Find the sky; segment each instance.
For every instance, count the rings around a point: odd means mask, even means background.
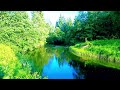
[[[54,27],[55,27],[56,22],[59,18],[61,13],[61,16],[64,16],[67,20],[67,18],[71,18],[73,22],[76,15],[77,16],[78,15],[78,11],[43,11],[44,17],[46,22],[51,22]],[[28,10],[28,14],[31,19],[31,17],[30,10],[29,12]]]
[[[59,18],[60,14],[62,15],[60,16],[64,16],[67,20],[67,18],[71,18],[73,22],[76,15],[77,16],[78,15],[78,11],[43,11],[45,20],[46,22],[51,21],[52,25],[55,26],[56,22]]]

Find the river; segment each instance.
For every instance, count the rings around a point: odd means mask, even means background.
[[[120,79],[120,70],[119,70],[108,68],[101,66],[95,65],[91,65],[85,66],[84,62],[82,61],[80,57],[78,57],[72,54],[68,51],[68,48],[61,46],[56,46],[52,47],[50,46],[48,47],[49,46],[37,49],[31,53],[32,60],[33,64],[33,71],[39,71],[42,77],[47,77],[49,79]]]

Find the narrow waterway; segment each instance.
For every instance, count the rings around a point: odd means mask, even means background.
[[[85,62],[80,62],[80,60],[81,58],[71,54],[68,50],[69,49],[64,47],[58,46],[54,46],[56,47],[46,47],[38,49],[37,50],[33,52],[33,54],[34,60],[33,58],[34,65],[34,69],[39,71],[41,72],[41,76],[44,77],[44,76],[48,78],[49,79],[120,79],[120,70],[119,70],[108,68],[102,66],[94,65],[85,66],[84,63]]]

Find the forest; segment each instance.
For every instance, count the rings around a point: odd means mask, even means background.
[[[120,11],[79,11],[79,13],[72,22],[71,18],[65,18],[64,16],[60,15],[59,19],[56,23],[55,27],[46,22],[45,21],[43,11],[32,11],[32,18],[30,19],[28,15],[27,11],[0,11],[0,78],[5,79],[47,79],[47,77],[42,77],[41,75],[42,71],[41,71],[43,66],[47,63],[52,54],[47,52],[47,50],[48,49],[42,48],[48,46],[57,47],[55,46],[62,47],[66,47],[71,54],[73,54],[78,57],[82,57],[85,63],[85,65],[93,63],[95,64],[102,65],[106,67],[114,68],[120,70]],[[62,48],[60,52],[56,52],[56,54],[62,52]],[[38,64],[38,62],[40,63],[42,64]]]

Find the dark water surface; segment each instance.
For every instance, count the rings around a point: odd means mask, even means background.
[[[80,58],[75,56],[70,53],[69,54],[68,48],[66,48],[58,46],[59,47],[48,47],[39,49],[35,51],[34,51],[33,55],[34,59],[34,69],[41,71],[41,74],[44,78],[44,76],[47,76],[48,79],[120,79],[120,70],[117,70],[108,68],[101,66],[92,65],[86,66],[85,67],[84,62],[80,62]]]

